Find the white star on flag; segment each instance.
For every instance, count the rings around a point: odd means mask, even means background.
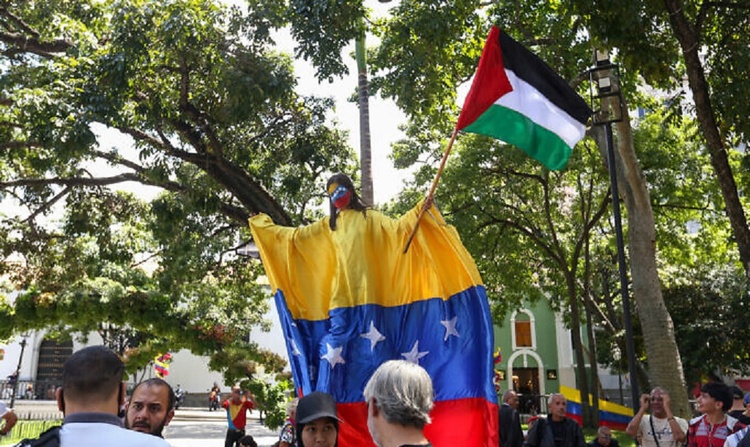
[[[373,321],[370,322],[370,327],[369,331],[360,335],[360,337],[370,340],[371,346],[371,351],[373,351],[378,342],[384,341],[386,337],[381,334],[375,327]]]
[[[452,335],[457,337],[461,337],[457,331],[456,326],[457,320],[457,316],[455,316],[449,320],[441,320],[441,324],[445,327],[446,331],[444,337],[444,342]]]
[[[292,350],[292,354],[295,356],[297,356],[301,355],[301,353],[298,348],[294,339],[293,338],[290,342]]]
[[[402,353],[401,354],[407,361],[412,363],[419,364],[419,360],[430,352],[428,351],[419,352],[418,343],[420,342],[417,340],[413,346],[410,352]]]
[[[338,363],[346,363],[341,355],[343,347],[333,348],[330,344],[326,343],[327,353],[322,357],[328,361],[332,368]]]

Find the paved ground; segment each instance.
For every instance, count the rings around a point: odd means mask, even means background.
[[[203,408],[186,408],[177,410],[175,417],[164,432],[165,438],[173,447],[223,447],[227,424],[225,411],[209,411]],[[21,419],[49,419],[62,418],[62,414],[57,410],[54,401],[17,401],[14,410]],[[272,431],[260,424],[257,411],[249,415],[246,430],[247,434],[252,435],[260,447],[270,447],[278,438],[278,431]]]
[[[175,418],[165,430],[165,439],[174,447],[223,447],[227,424],[225,413],[216,411],[210,412],[205,409],[181,409],[176,412]],[[277,431],[272,431],[259,423],[257,411],[248,416],[248,423],[246,427],[246,433],[254,438],[260,447],[270,447],[278,438]]]

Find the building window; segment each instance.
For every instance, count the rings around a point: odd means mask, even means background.
[[[535,323],[533,314],[528,309],[523,309],[513,313],[511,317],[512,339],[512,343],[513,349],[535,349],[536,346]]]
[[[516,320],[515,323],[515,331],[516,347],[532,347],[531,326],[531,322],[527,320],[528,321],[520,321]]]

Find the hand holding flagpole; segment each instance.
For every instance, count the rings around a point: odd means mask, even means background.
[[[425,199],[424,203],[418,215],[417,220],[403,251],[404,255],[408,250],[410,245],[415,235],[422,218],[432,204],[436,188],[440,177],[444,169],[448,157],[458,133],[458,128],[457,126],[452,135],[442,159],[437,173],[428,194]]]

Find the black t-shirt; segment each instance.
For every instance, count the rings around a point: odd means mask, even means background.
[[[559,447],[563,446],[565,442],[566,432],[566,420],[564,419],[560,421],[555,421],[549,418],[549,420],[553,435],[553,439],[556,446]]]
[[[733,410],[729,412],[728,411],[728,415],[738,419],[738,421],[746,425],[750,425],[750,417],[744,415],[744,410]]]

